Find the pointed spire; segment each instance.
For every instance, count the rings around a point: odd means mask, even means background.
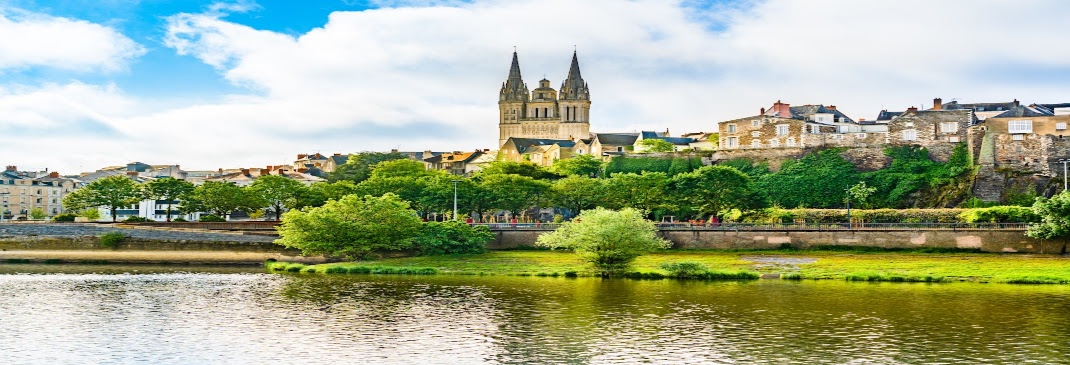
[[[564,100],[590,100],[589,91],[586,82],[582,79],[576,51],[574,51],[567,79],[563,83],[560,91],[561,99]]]
[[[502,87],[500,94],[500,101],[527,101],[528,91],[522,79],[518,58],[518,53],[514,51],[508,78]]]

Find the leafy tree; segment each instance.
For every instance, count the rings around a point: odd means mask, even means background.
[[[767,194],[772,203],[784,207],[832,208],[843,206],[845,190],[861,180],[855,166],[841,156],[839,149],[827,149],[808,155],[798,160],[787,160],[778,172],[760,177],[757,181],[757,187]]]
[[[362,258],[375,251],[382,250],[401,250],[410,248],[421,227],[421,222],[407,203],[394,194],[388,193],[380,197],[348,195],[338,200],[328,201],[324,206],[306,210],[292,210],[284,214],[282,223],[277,229],[281,237],[275,242],[285,246],[300,249],[305,255],[315,255],[342,256],[352,258]]]
[[[645,219],[639,210],[628,208],[619,211],[598,208],[582,212],[574,221],[564,223],[560,228],[549,234],[541,235],[537,240],[536,245],[545,247],[571,249],[583,256],[586,261],[593,264],[602,276],[610,276],[624,272],[638,256],[657,250],[670,247],[671,243],[658,237],[654,223]]]
[[[672,152],[675,150],[675,146],[671,143],[667,141],[660,139],[649,138],[647,139],[643,139],[637,142],[638,145],[642,147],[645,152]]]
[[[577,175],[582,176],[595,177],[600,176],[604,168],[604,162],[591,155],[583,154],[566,159],[556,161],[551,168],[552,171],[560,175],[565,176]]]
[[[858,207],[863,208],[869,208],[869,199],[872,194],[876,192],[877,188],[867,186],[865,181],[860,181],[860,182],[852,186],[848,190],[848,195],[853,202],[855,202]]]
[[[535,179],[548,179],[559,178],[560,176],[552,172],[541,166],[529,161],[516,162],[506,161],[497,161],[489,164],[480,171],[481,175],[489,175],[512,174],[519,175]]]
[[[408,177],[417,176],[424,176],[430,172],[426,169],[426,165],[420,162],[408,159],[401,160],[392,160],[379,163],[373,166],[370,178]]]
[[[304,195],[300,197],[300,202],[299,207],[311,206],[316,207],[321,206],[329,200],[337,200],[347,195],[358,193],[357,185],[351,181],[345,180],[335,182],[317,182],[312,184],[304,191]]]
[[[116,213],[119,208],[136,204],[144,198],[144,192],[139,184],[125,175],[115,175],[92,181],[84,187],[73,191],[63,199],[63,205],[68,210],[82,210],[87,208],[106,207],[110,212],[114,222],[118,221]]]
[[[483,176],[482,184],[492,198],[491,202],[493,208],[509,211],[513,217],[519,216],[522,212],[534,206],[537,202],[540,195],[548,190],[549,186],[547,182],[516,174],[494,174]]]
[[[256,179],[249,187],[249,194],[267,203],[268,208],[275,214],[276,221],[281,220],[284,209],[293,209],[299,206],[302,196],[307,196],[306,190],[308,189],[303,183],[283,176],[275,175],[263,175]]]
[[[603,180],[593,178],[579,175],[573,175],[553,182],[550,188],[550,192],[551,200],[555,206],[566,208],[570,210],[574,214],[578,214],[584,210],[595,208],[603,201]]]
[[[46,218],[47,218],[47,214],[42,208],[38,207],[35,207],[30,210],[29,214],[29,218],[35,220],[42,220]]]
[[[359,183],[371,177],[372,166],[385,161],[408,159],[407,155],[396,152],[385,153],[379,152],[361,152],[361,153],[350,155],[346,163],[337,167],[334,172],[330,173],[328,177],[330,182],[334,182],[346,180],[355,183]]]
[[[197,186],[186,198],[180,208],[184,213],[207,212],[224,219],[235,211],[249,211],[264,207],[263,201],[247,193],[247,191],[231,182],[206,181],[201,185]]]
[[[100,218],[100,211],[95,208],[89,208],[81,211],[78,215],[84,217],[90,221],[98,221]]]
[[[182,197],[192,192],[195,187],[192,183],[171,177],[164,177],[147,182],[144,186],[147,198],[155,200],[163,200],[167,201],[166,216],[166,221],[171,222],[172,206],[173,202],[177,201]]]
[[[721,217],[730,210],[737,209],[744,212],[767,207],[766,199],[760,193],[756,191],[749,177],[741,172],[731,167],[723,166],[707,166],[692,172],[675,176],[672,182],[676,192],[676,199],[685,203],[701,216],[710,215]]]
[[[1035,213],[1042,220],[1038,223],[1030,224],[1028,229],[1026,235],[1030,237],[1049,240],[1070,238],[1070,193],[1063,191],[1049,199],[1039,198],[1034,202],[1033,209]]]
[[[457,221],[445,221],[443,222],[429,222],[425,223],[415,241],[416,248],[421,255],[475,254],[486,252],[486,244],[495,237],[486,226],[471,226],[465,223]]]
[[[434,201],[426,197],[429,187],[437,181],[449,177],[446,172],[434,170],[426,170],[424,164],[410,160],[396,160],[381,163],[375,166],[371,177],[357,185],[358,194],[365,195],[380,196],[388,193],[392,193],[409,202],[415,210],[425,217],[431,212]]]
[[[675,205],[671,204],[667,193],[670,181],[667,175],[661,172],[644,172],[640,174],[632,173],[615,174],[604,181],[604,190],[605,196],[602,203],[604,207],[612,209],[633,208],[646,212],[652,216],[659,216],[654,212],[676,209]]]

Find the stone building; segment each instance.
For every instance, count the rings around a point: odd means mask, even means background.
[[[64,212],[61,199],[76,188],[77,180],[63,177],[56,172],[34,172],[18,171],[17,166],[7,166],[0,176],[0,214],[5,220],[12,219],[27,219],[34,208],[39,208],[49,216],[53,216]]]
[[[502,161],[515,162],[529,161],[541,166],[550,167],[556,160],[564,159],[572,157],[576,142],[572,140],[524,138],[510,137],[506,141],[501,147],[498,153],[498,160]]]
[[[941,161],[946,161],[955,145],[962,142],[967,142],[967,131],[976,121],[973,111],[969,109],[939,110],[917,110],[917,108],[911,108],[887,122],[888,130],[887,143],[891,145],[918,145],[927,148],[935,159]]]
[[[508,77],[501,87],[499,98],[500,119],[499,124],[499,146],[503,146],[509,138],[573,140],[589,138],[590,130],[589,118],[591,101],[588,86],[582,78],[576,53],[573,54],[569,73],[558,91],[553,89],[547,79],[540,80],[537,89],[529,90],[521,75],[517,53],[514,52]]]
[[[862,133],[861,127],[833,106],[811,105],[792,107],[788,104],[776,101],[770,109],[761,108],[759,115],[722,122],[718,125],[719,141],[718,150],[766,149],[819,147],[828,144],[826,134],[840,134],[848,132]]]
[[[476,150],[472,152],[466,152],[456,151],[449,153],[445,153],[422,160],[428,170],[440,170],[445,171],[453,175],[464,176],[473,171],[481,169],[481,167],[472,166],[484,155],[490,152],[486,150]]]

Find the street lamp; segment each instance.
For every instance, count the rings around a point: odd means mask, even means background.
[[[851,219],[850,208],[851,210],[850,201],[851,196],[850,192],[850,188],[846,188],[848,189],[845,189],[846,196],[847,210],[847,214],[848,226],[849,230],[853,228]]]
[[[1064,180],[1064,191],[1068,191],[1067,180],[1067,163],[1070,162],[1070,159],[1060,159],[1057,161],[1062,163],[1064,168],[1063,174]]]
[[[453,217],[454,221],[458,221],[458,211],[457,200],[458,184],[461,180],[452,180],[453,185],[454,189],[453,210]]]

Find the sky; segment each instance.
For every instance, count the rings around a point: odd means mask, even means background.
[[[153,164],[180,164],[186,171],[291,164],[297,154],[400,150],[460,151],[497,148],[497,97],[515,48],[529,88],[545,77],[556,87],[565,78],[575,50],[592,97],[591,126],[594,133],[668,129],[671,134],[715,130],[718,122],[755,115],[774,103],[835,105],[855,120],[875,118],[879,111],[931,106],[933,98],[971,102],[1070,103],[1070,48],[1063,45],[1070,32],[1062,15],[1070,11],[1070,2],[1055,0],[889,0],[885,1],[825,0],[485,0],[244,0],[223,2],[199,0],[0,0],[0,157],[21,170],[51,170],[69,174],[137,161]]]

